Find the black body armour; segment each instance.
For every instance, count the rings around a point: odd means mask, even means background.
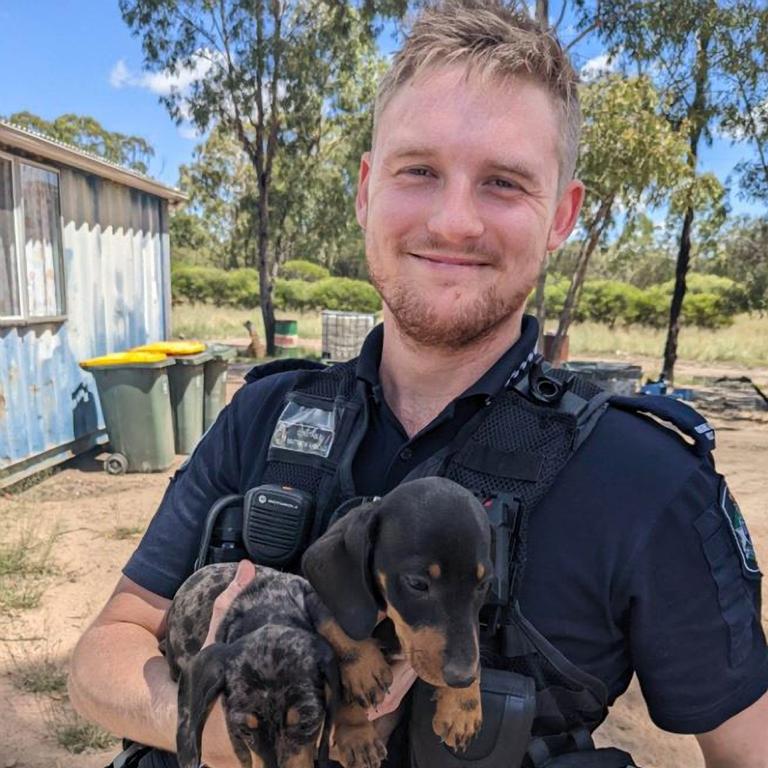
[[[670,422],[694,439],[694,451],[704,454],[714,446],[712,429],[695,412],[659,398],[616,398],[588,381],[535,361],[465,424],[455,439],[410,473],[405,480],[429,476],[445,476],[475,493],[488,510],[494,534],[496,583],[491,591],[500,599],[481,610],[481,686],[484,716],[483,728],[464,754],[453,753],[432,733],[432,689],[418,680],[411,701],[410,768],[623,768],[634,765],[630,756],[616,749],[595,750],[590,734],[607,716],[607,690],[601,681],[574,666],[523,617],[516,597],[525,564],[528,518],[610,404],[627,410],[649,412]],[[366,384],[356,378],[356,361],[334,367],[303,371],[289,394],[272,436],[263,480],[264,486],[297,488],[315,499],[313,519],[297,526],[295,536],[303,537],[299,551],[323,533],[333,520],[362,501],[355,490],[350,466],[368,425]],[[236,559],[244,554],[239,547],[223,553],[209,547],[214,521],[210,515],[200,560]],[[255,368],[245,379],[249,382],[283,369],[280,363]],[[231,497],[232,510],[242,508],[242,497]],[[287,569],[298,569],[297,560],[278,564]],[[255,536],[270,541],[270,531]]]

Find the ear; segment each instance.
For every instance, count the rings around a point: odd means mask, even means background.
[[[225,681],[226,660],[229,655],[224,645],[215,644],[202,649],[192,661],[189,667],[182,672],[179,679],[178,704],[179,722],[177,734],[177,757],[181,768],[199,768],[201,763],[201,749],[202,731],[215,699],[223,690]]]
[[[377,622],[378,608],[371,570],[371,555],[378,519],[378,503],[364,504],[350,511],[307,549],[302,560],[303,573],[340,626],[349,637],[358,641],[369,637]]]
[[[355,203],[357,222],[364,231],[367,223],[368,203],[368,193],[370,176],[372,164],[372,159],[371,152],[365,152],[361,158],[359,170],[358,184]]]
[[[547,251],[554,251],[566,240],[574,228],[584,200],[585,192],[584,184],[580,181],[573,179],[566,187],[561,195],[556,207],[555,214],[547,239]]]

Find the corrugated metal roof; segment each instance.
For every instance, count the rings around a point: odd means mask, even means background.
[[[0,145],[23,150],[49,160],[93,173],[129,187],[150,193],[173,202],[182,202],[187,200],[187,196],[178,189],[165,185],[143,174],[110,161],[80,148],[6,121],[0,120]]]

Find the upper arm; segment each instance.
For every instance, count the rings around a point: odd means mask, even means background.
[[[767,768],[768,761],[768,692],[754,703],[713,730],[696,736],[705,759],[707,768]]]

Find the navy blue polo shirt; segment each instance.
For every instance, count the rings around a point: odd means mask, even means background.
[[[695,455],[676,433],[638,415],[610,408],[530,517],[526,568],[519,597],[524,616],[572,662],[605,683],[611,704],[625,689],[636,671],[652,718],[663,729],[684,733],[707,732],[756,701],[768,688],[768,657],[760,620],[760,574],[746,567],[722,506],[722,481],[708,458]],[[263,473],[270,436],[297,374],[290,372],[271,375],[243,386],[199,444],[189,462],[176,473],[142,541],[124,569],[125,575],[151,592],[170,598],[192,570],[206,513],[218,498],[257,486]],[[473,385],[410,440],[382,396],[378,372],[383,334],[381,325],[366,340],[357,365],[357,376],[367,383],[371,421],[352,466],[357,493],[379,495],[396,486],[414,467],[453,438],[462,425],[528,363],[538,334],[534,319],[526,318],[519,340]]]

